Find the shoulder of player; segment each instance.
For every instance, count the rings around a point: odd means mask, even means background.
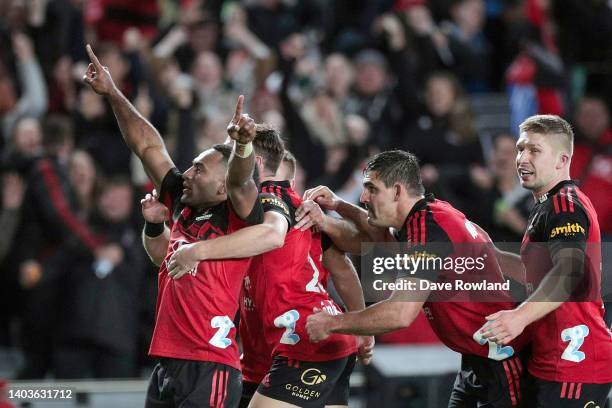
[[[586,205],[586,200],[588,200],[580,190],[574,184],[565,186],[554,194],[548,197],[544,204],[545,208],[549,214],[554,214],[554,215],[567,213],[568,214],[579,212],[587,213]]]
[[[427,243],[434,242],[449,242],[450,240],[445,222],[435,215],[436,211],[434,206],[434,211],[428,204],[428,206],[414,213],[407,219],[404,227],[407,237],[407,239],[413,242]]]

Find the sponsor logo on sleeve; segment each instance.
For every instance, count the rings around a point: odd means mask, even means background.
[[[265,205],[271,205],[282,209],[285,214],[289,216],[290,214],[289,210],[287,206],[283,201],[276,197],[262,197],[261,199],[261,203]]]
[[[566,237],[574,236],[578,234],[586,235],[585,229],[578,223],[569,223],[569,221],[566,225],[553,228],[550,234],[550,238],[554,238],[562,235]]]

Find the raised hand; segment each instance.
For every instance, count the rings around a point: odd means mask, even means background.
[[[167,221],[169,218],[169,211],[167,207],[159,201],[158,194],[155,188],[151,193],[147,194],[144,199],[141,199],[142,213],[145,220],[150,223],[156,223],[158,224]]]
[[[240,95],[237,102],[234,116],[228,126],[227,131],[230,138],[242,144],[247,144],[255,139],[256,131],[255,121],[247,114],[243,114],[242,112],[244,100],[244,96]]]
[[[325,209],[330,210],[336,210],[341,201],[341,199],[326,186],[319,186],[312,189],[306,191],[303,196],[303,200],[311,200],[315,202]]]
[[[101,95],[108,95],[113,91],[117,89],[110,74],[108,68],[102,65],[89,44],[85,47],[91,62],[88,66],[85,74],[83,77],[83,81],[87,83],[97,93]]]

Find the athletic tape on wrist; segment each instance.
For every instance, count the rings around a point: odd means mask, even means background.
[[[234,147],[234,151],[235,155],[241,158],[245,158],[249,156],[250,156],[253,151],[253,147],[252,142],[246,143],[248,144],[244,144],[237,142],[236,142]]]

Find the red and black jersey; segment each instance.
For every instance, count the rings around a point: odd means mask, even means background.
[[[569,179],[556,185],[552,190],[540,197],[530,216],[521,249],[521,257],[526,268],[528,288],[536,288],[553,266],[552,257],[560,250],[566,248],[576,248],[584,251],[583,276],[571,296],[579,296],[580,302],[565,302],[557,309],[531,325],[533,334],[533,351],[528,370],[535,376],[548,381],[588,383],[612,383],[612,335],[604,323],[604,311],[600,293],[601,279],[601,240],[597,215],[588,197]]]
[[[250,272],[251,298],[248,303],[254,303],[259,312],[260,321],[249,324],[249,329],[244,336],[262,336],[273,356],[278,355],[301,361],[326,361],[346,357],[356,351],[356,340],[354,336],[335,334],[324,341],[317,343],[310,343],[305,327],[307,317],[311,314],[314,307],[325,309],[334,314],[342,313],[340,307],[333,302],[326,291],[322,279],[327,278],[328,273],[321,268],[320,258],[321,250],[315,254],[316,262],[311,255],[313,240],[312,231],[302,231],[291,228],[295,223],[295,212],[301,203],[301,198],[292,190],[288,181],[269,181],[262,183],[260,198],[264,211],[275,211],[287,218],[289,230],[286,235],[283,247],[255,257]]]
[[[478,226],[472,223],[459,211],[446,202],[435,199],[432,195],[428,195],[413,206],[403,226],[396,234],[397,241],[409,243],[407,250],[420,253],[427,252],[432,256],[448,259],[467,258],[481,258],[486,272],[487,280],[500,283],[503,279],[491,242]],[[465,293],[450,291],[447,298],[435,298],[433,292],[425,303],[423,308],[435,333],[443,343],[453,350],[461,353],[481,356],[496,360],[503,360],[513,355],[521,349],[527,341],[525,336],[520,336],[507,346],[502,347],[482,339],[478,332],[487,321],[485,317],[501,310],[509,310],[515,306],[507,293],[487,293],[487,299],[491,300],[492,296],[501,301],[451,301],[457,298],[462,300],[468,298]],[[461,274],[455,270],[433,270],[419,269],[414,273],[406,276],[427,280],[433,282],[453,282],[458,279],[471,280],[470,273]]]
[[[156,310],[156,321],[149,353],[155,356],[222,363],[240,369],[239,353],[235,338],[234,318],[238,309],[238,301],[244,275],[250,263],[250,259],[232,259],[220,261],[204,261],[199,263],[194,273],[186,275],[177,281],[168,276],[167,263],[172,255],[181,245],[211,239],[229,234],[252,223],[261,222],[261,207],[258,201],[247,221],[239,218],[232,208],[230,201],[224,201],[213,207],[198,210],[180,203],[183,183],[181,173],[174,167],[165,177],[161,185],[160,200],[172,211],[171,233],[168,251],[158,273],[158,294]]]
[[[268,346],[261,323],[263,319],[259,314],[254,301],[254,269],[250,267],[245,277],[240,299],[240,308],[241,316],[239,329],[243,353],[241,361],[244,382],[260,383],[268,372],[272,364],[272,357],[273,349]],[[326,291],[329,273],[323,265],[322,258],[325,251],[331,247],[332,241],[327,235],[320,233],[313,233],[312,237],[310,257],[314,264],[306,266],[318,270],[320,274],[320,287]]]

